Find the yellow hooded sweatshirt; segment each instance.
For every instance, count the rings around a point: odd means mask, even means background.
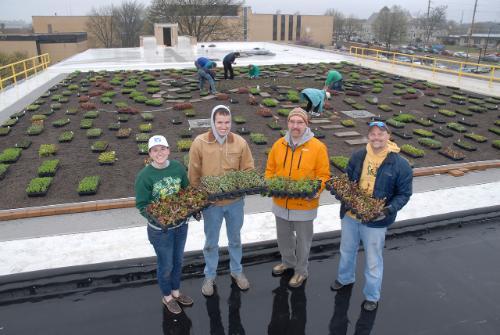
[[[371,147],[369,143],[366,146],[367,153],[363,163],[362,172],[360,177],[359,186],[366,194],[371,195],[373,194],[374,187],[377,173],[378,169],[387,156],[389,152],[393,152],[398,153],[400,149],[397,144],[391,141],[388,141],[387,146],[380,152],[376,154]],[[346,214],[353,218],[357,218],[350,210]]]
[[[363,163],[363,166],[359,184],[360,188],[364,190],[366,194],[371,195],[373,194],[374,186],[378,169],[387,156],[389,152],[393,152],[398,153],[400,149],[395,142],[388,141],[386,148],[380,152],[376,154],[369,143],[366,146],[367,154]]]

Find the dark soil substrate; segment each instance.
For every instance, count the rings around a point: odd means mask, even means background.
[[[79,107],[78,98],[74,93],[68,103],[63,103],[61,110],[56,111],[45,120],[45,130],[39,136],[29,136],[25,133],[31,122],[31,116],[50,109],[50,96],[37,112],[27,112],[12,129],[7,136],[0,137],[0,151],[13,146],[26,137],[33,142],[16,163],[11,165],[4,179],[0,181],[0,209],[4,209],[134,196],[134,180],[137,173],[144,165],[145,155],[140,155],[135,140],[139,125],[144,122],[139,114],[130,115],[128,122],[122,123],[122,127],[132,128],[131,137],[124,139],[117,139],[114,131],[108,130],[108,124],[117,122],[116,102],[122,101],[142,111],[161,110],[153,112],[154,116],[152,134],[162,134],[166,136],[172,148],[171,158],[184,161],[185,152],[178,152],[175,145],[182,132],[190,126],[183,112],[172,109],[174,103],[166,101],[160,108],[137,103],[120,93],[121,87],[114,87],[118,94],[112,99],[114,104],[101,104],[99,96],[90,99],[102,110],[98,118],[94,120],[94,126],[103,129],[103,135],[97,139],[87,139],[85,130],[78,127],[85,111],[81,110],[75,115],[66,115],[65,111],[70,107]],[[193,103],[197,118],[209,118],[211,109],[218,104],[229,105],[234,116],[244,116],[248,122],[242,125],[233,124],[233,131],[242,126],[253,132],[260,132],[268,137],[268,145],[256,145],[250,142],[249,134],[243,136],[249,141],[255,160],[257,169],[264,171],[268,149],[280,136],[280,132],[266,125],[274,120],[256,115],[258,106],[248,105],[248,94],[232,93],[228,91],[240,87],[254,87],[259,84],[261,92],[266,92],[277,98],[291,87],[297,90],[307,87],[321,88],[327,70],[335,65],[323,64],[311,64],[274,67],[263,71],[263,77],[257,80],[250,80],[238,75],[235,80],[217,81],[218,92],[227,92],[230,98],[239,102],[211,100]],[[346,80],[353,71],[360,73],[360,79],[379,78],[386,80],[383,91],[378,94],[370,93],[371,88],[360,96],[348,97],[364,105],[365,109],[386,119],[401,111],[425,118],[436,116],[449,122],[456,122],[463,119],[479,124],[473,128],[465,127],[478,134],[488,137],[487,143],[472,143],[479,149],[473,152],[465,152],[465,162],[498,159],[500,151],[492,147],[491,142],[500,137],[487,131],[498,118],[499,110],[489,110],[484,113],[465,116],[458,114],[454,117],[448,117],[438,114],[437,110],[425,107],[423,103],[430,103],[433,97],[422,94],[417,99],[405,100],[392,94],[397,83],[404,83],[406,79],[371,70],[345,65],[341,70]],[[31,178],[36,177],[38,167],[45,158],[39,158],[38,151],[40,144],[56,143],[60,149],[55,158],[60,159],[60,166],[46,197],[28,197],[25,189]],[[422,128],[428,130],[447,126],[442,124],[436,124],[431,127],[424,127],[414,123],[410,123],[397,132],[412,134],[414,138],[407,140],[397,137],[393,138],[398,145],[409,144],[426,151],[425,158],[409,159],[415,167],[442,165],[454,162],[418,144],[418,136],[413,134],[413,129]],[[335,137],[332,133],[342,131],[357,131],[362,135],[366,135],[368,119],[357,119],[355,128],[333,129],[320,129],[325,136],[322,140],[328,147],[329,155],[349,155],[364,145],[350,146],[344,142],[346,138]],[[116,151],[118,160],[113,166],[100,166],[97,161],[98,153],[93,153],[90,146],[97,140],[109,141],[109,150]],[[333,124],[340,124],[341,120],[350,119],[339,111],[355,109],[342,101],[347,95],[334,96],[330,102],[332,109],[326,110]],[[102,179],[97,195],[79,196],[76,190],[79,181],[84,177],[98,174]],[[159,75],[158,79],[174,78],[196,79],[195,74],[181,73],[173,71],[164,70],[150,73]],[[370,96],[376,96],[379,104],[387,104],[393,108],[393,112],[384,112],[364,100]],[[463,140],[463,134],[452,131],[453,136],[446,139],[436,134],[435,139],[441,141],[444,147],[449,146],[459,138]],[[76,134],[70,143],[57,143],[59,133],[70,130]],[[70,118],[70,124],[59,128],[52,126],[52,121],[64,117]],[[451,104],[450,97],[435,94],[448,103],[440,108],[454,109],[468,107]],[[281,125],[286,130],[286,117],[277,115],[278,106],[271,109]],[[442,87],[426,91],[451,93],[452,88]],[[159,88],[166,91],[173,88],[166,80]],[[407,105],[402,108],[390,103],[394,100],[400,100]],[[72,82],[77,83],[89,74],[81,73]],[[193,129],[193,138],[208,129]],[[141,82],[135,89],[145,91],[147,83]],[[174,118],[182,120],[182,124],[174,125],[170,121]],[[61,87],[50,94],[59,94],[68,88]],[[199,98],[199,91],[193,90],[193,99]],[[311,124],[312,130],[319,129],[320,125]],[[332,173],[339,173],[337,169],[332,166]],[[109,82],[113,75],[103,78]],[[283,100],[280,105],[292,103]],[[176,94],[168,91],[164,96]],[[263,98],[257,95],[256,99],[260,102]],[[468,92],[458,92],[466,97]],[[122,76],[133,75],[124,72]],[[90,90],[97,89],[91,84]],[[150,99],[151,94],[143,93]]]

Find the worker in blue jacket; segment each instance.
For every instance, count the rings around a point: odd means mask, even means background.
[[[199,85],[199,89],[202,91],[206,80],[209,82],[210,88],[210,93],[213,94],[217,93],[215,86],[215,79],[214,81],[215,74],[214,70],[216,66],[216,63],[204,57],[200,57],[195,61],[195,65],[197,69],[198,73]]]
[[[232,65],[236,63],[235,62],[236,58],[240,56],[240,52],[232,52],[228,54],[223,58],[224,74],[224,79],[228,79],[228,71],[229,73],[229,79],[234,79],[234,73]]]
[[[324,104],[325,100],[330,98],[330,93],[324,90],[317,89],[313,88],[307,88],[302,90],[300,94],[300,98],[307,101],[306,111],[310,113],[313,116],[320,116],[323,111]]]

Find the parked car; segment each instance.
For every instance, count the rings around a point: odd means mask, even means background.
[[[472,66],[465,66],[462,68],[462,72],[469,73],[489,73],[491,70],[492,69],[488,67]]]
[[[493,62],[500,62],[500,56],[498,56],[494,54],[489,54],[482,57],[481,56],[481,60]]]
[[[467,57],[467,53],[465,52],[460,52],[462,51],[453,53],[453,56],[461,58],[465,58]]]
[[[491,68],[487,67],[478,67],[473,70],[473,73],[489,73],[491,70]]]
[[[395,60],[401,62],[406,62],[410,63],[412,62],[411,58],[404,56],[397,56],[396,55]]]
[[[448,56],[453,56],[453,52],[449,50],[444,50],[440,53],[443,55]]]

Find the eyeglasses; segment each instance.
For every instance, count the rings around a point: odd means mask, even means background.
[[[296,125],[301,126],[305,124],[305,122],[303,121],[289,121],[287,122],[291,125]]]
[[[369,123],[369,127],[371,127],[376,126],[381,128],[384,127],[382,128],[387,128],[386,124],[384,122],[380,121],[374,121]]]

